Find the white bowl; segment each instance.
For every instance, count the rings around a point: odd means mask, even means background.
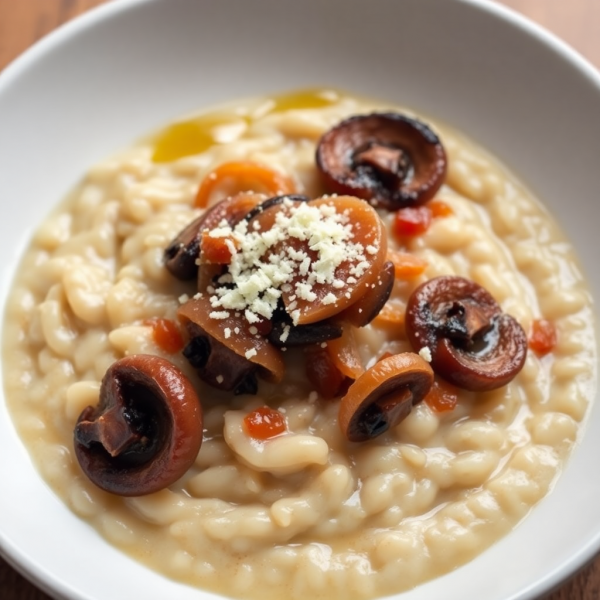
[[[408,105],[452,124],[500,157],[548,205],[576,245],[596,298],[600,298],[597,161],[600,154],[600,75],[563,43],[515,14],[483,0],[327,0],[282,1],[278,0],[122,0],[101,7],[52,34],[7,68],[0,78],[0,133],[1,262],[4,291],[9,287],[17,260],[34,228],[91,164],[169,120],[205,105],[267,92],[323,84]],[[216,597],[163,578],[115,550],[63,505],[37,474],[2,402],[0,406],[0,551],[9,561],[54,597],[82,600],[128,600],[132,598],[194,600]],[[516,530],[464,567],[401,596],[407,600],[528,599],[546,592],[600,550],[600,478],[596,476],[600,444],[600,409],[597,405],[588,417],[586,433],[554,489]]]

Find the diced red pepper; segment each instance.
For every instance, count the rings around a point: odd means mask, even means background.
[[[552,351],[556,345],[557,341],[557,336],[556,329],[553,323],[547,319],[541,318],[533,321],[529,337],[529,347],[539,355],[542,356]]]
[[[181,350],[185,344],[181,333],[179,327],[176,322],[170,319],[162,318],[152,318],[144,321],[144,324],[152,327],[152,338],[159,348],[165,352],[173,354]]]
[[[287,428],[285,418],[282,413],[277,410],[265,406],[254,410],[246,415],[243,422],[247,434],[256,439],[265,440],[275,437],[285,432]]]
[[[458,392],[457,388],[446,382],[436,378],[433,385],[424,400],[433,411],[439,413],[450,411],[456,407],[458,400]]]
[[[397,211],[394,222],[394,230],[397,236],[401,237],[408,236],[416,236],[424,234],[428,229],[432,220],[432,214],[430,209],[426,206],[418,206],[404,208]]]

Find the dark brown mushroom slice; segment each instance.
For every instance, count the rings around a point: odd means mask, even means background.
[[[84,473],[95,485],[108,492],[124,496],[136,496],[149,494],[169,486],[181,477],[194,462],[202,442],[203,427],[202,410],[199,399],[192,385],[179,369],[163,358],[150,355],[132,355],[116,361],[107,371],[102,381],[99,402],[96,407],[89,406],[80,415],[74,431],[74,448],[77,459]]]
[[[488,391],[504,386],[514,378],[524,365],[527,351],[527,337],[522,327],[513,317],[502,312],[501,307],[486,289],[471,280],[454,276],[441,276],[425,282],[413,292],[407,303],[405,325],[407,336],[416,352],[428,346],[432,359],[431,363],[435,372],[454,385],[472,391]]]
[[[433,198],[445,179],[447,164],[446,154],[439,138],[426,124],[399,113],[374,113],[369,115],[361,115],[350,117],[328,131],[322,137],[316,150],[316,162],[327,190],[334,193],[354,195],[368,201],[374,206],[393,210],[423,204]]]
[[[188,321],[186,327],[190,340],[182,352],[191,366],[195,368],[200,378],[211,386],[224,391],[233,391],[234,395],[247,394],[256,394],[258,390],[258,384],[256,374],[258,366],[244,357],[239,355],[210,335],[195,323]]]
[[[286,194],[269,198],[256,206],[245,215],[244,219],[249,222],[250,222],[264,213],[264,212],[273,207],[282,205],[286,201],[293,203],[293,204],[307,202],[310,200],[308,196],[297,194]]]
[[[217,227],[224,221],[231,227],[235,226],[241,220],[254,208],[265,200],[265,196],[261,194],[247,193],[241,193],[234,196],[224,199],[208,209],[200,216],[193,221],[181,231],[167,247],[164,252],[164,263],[169,272],[177,278],[184,281],[196,278],[198,271],[198,260],[200,256],[200,233],[207,229],[211,230]]]
[[[181,306],[178,313],[187,329],[191,323],[199,329],[191,329],[192,339],[198,337],[194,332],[206,339],[205,347],[217,352],[214,358],[214,366],[211,358],[207,357],[207,361],[198,374],[208,383],[220,389],[231,390],[236,389],[252,371],[267,380],[277,383],[283,379],[284,367],[281,351],[273,346],[267,339],[258,333],[254,334],[241,313],[219,310],[219,317],[226,313],[226,318],[216,318],[208,294],[199,294]],[[231,369],[233,382],[227,379],[224,369],[229,365],[223,363],[224,360],[232,362]],[[233,373],[242,373],[245,367],[247,369],[246,376],[233,377]],[[208,365],[210,370],[205,370]],[[229,349],[230,353],[224,352]]]
[[[380,312],[388,300],[392,292],[395,279],[395,269],[394,264],[390,261],[386,261],[382,266],[377,278],[366,291],[364,295],[356,302],[339,315],[340,319],[347,321],[356,327],[363,327],[369,324]]]
[[[342,328],[340,324],[327,320],[305,325],[294,325],[291,318],[283,308],[275,312],[273,316],[272,328],[266,337],[274,346],[281,347],[293,347],[306,346],[323,343],[342,336]]]
[[[204,218],[203,215],[194,220],[179,233],[167,247],[164,252],[164,262],[165,266],[170,273],[178,279],[185,281],[193,279],[196,277],[198,266],[196,262],[199,256],[200,250],[200,236],[199,236]]]
[[[434,378],[433,371],[427,362],[415,353],[402,353],[385,358],[366,371],[350,386],[339,407],[339,423],[342,431],[350,442],[362,442],[375,438],[397,425],[410,414],[412,407],[422,401],[431,388]]]

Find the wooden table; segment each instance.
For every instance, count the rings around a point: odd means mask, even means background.
[[[58,26],[91,8],[104,3],[108,0],[0,0],[0,70],[38,39]],[[521,12],[544,26],[569,43],[600,69],[600,0],[498,0],[502,3]],[[548,596],[544,600],[598,600],[600,596],[600,555],[593,562],[583,569],[574,577]],[[0,558],[0,600],[49,600],[48,596],[29,583]]]

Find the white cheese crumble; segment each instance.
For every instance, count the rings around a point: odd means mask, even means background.
[[[432,361],[432,357],[430,348],[427,346],[423,346],[425,347],[421,348],[418,354],[422,358],[427,362],[429,363]]]
[[[255,348],[253,348],[245,352],[245,357],[249,360],[253,357],[257,355],[257,352]]]
[[[344,290],[346,298],[350,296],[345,281],[336,276],[338,268],[344,263],[350,282],[355,283],[371,266],[370,255],[376,254],[380,249],[372,243],[366,247],[353,241],[354,236],[353,225],[346,211],[340,214],[333,203],[316,206],[304,203],[283,202],[283,210],[276,212],[274,226],[265,232],[248,224],[245,219],[232,228],[223,223],[209,234],[213,237],[226,237],[231,245],[232,256],[227,275],[218,281],[223,284],[207,288],[214,311],[210,313],[211,318],[224,318],[227,311],[240,311],[251,325],[265,319],[271,319],[283,293],[288,295],[287,309],[296,325],[301,315],[297,302],[334,304],[338,298],[332,291],[320,298],[318,285],[328,285],[334,290]]]
[[[209,313],[209,317],[216,320],[222,320],[226,319],[230,317],[230,313],[227,311],[213,311]]]

